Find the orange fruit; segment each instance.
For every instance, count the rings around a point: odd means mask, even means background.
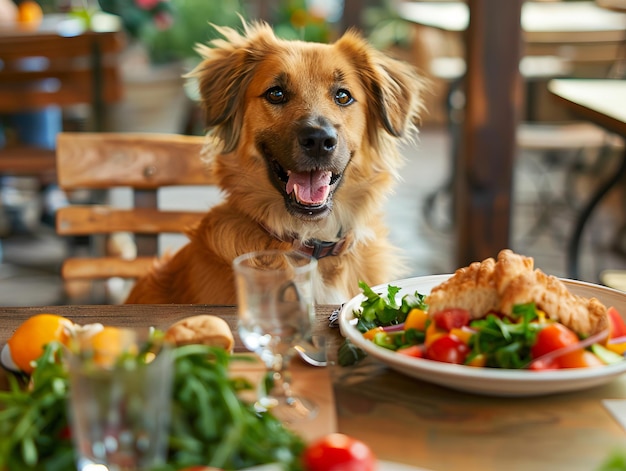
[[[41,7],[36,1],[32,0],[24,0],[18,5],[17,20],[20,23],[32,25],[38,25],[42,20],[43,16],[43,12]]]
[[[28,374],[33,373],[33,367],[32,362],[40,357],[43,353],[44,346],[50,342],[56,340],[62,343],[67,344],[70,334],[69,330],[73,324],[69,319],[53,314],[43,313],[32,316],[22,323],[7,342],[10,351],[10,355],[15,365],[22,371]]]
[[[137,353],[136,339],[132,332],[128,330],[110,326],[104,326],[102,329],[90,336],[83,348],[87,348],[93,351],[93,360],[96,364],[107,367],[114,365],[118,357],[123,353]]]

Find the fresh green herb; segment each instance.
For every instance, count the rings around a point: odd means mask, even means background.
[[[364,332],[374,327],[381,326],[386,326],[401,323],[405,321],[407,315],[412,308],[427,309],[424,300],[425,296],[418,293],[404,295],[398,304],[396,295],[400,292],[400,288],[392,285],[388,285],[386,298],[375,292],[363,281],[359,281],[359,286],[362,290],[366,298],[361,304],[361,311],[354,314],[358,319],[357,329]]]
[[[300,457],[305,445],[300,437],[284,427],[280,421],[270,414],[258,414],[252,405],[240,400],[239,393],[252,387],[247,381],[229,376],[228,367],[232,358],[224,350],[200,345],[190,345],[174,349],[175,360],[174,391],[172,402],[172,422],[170,434],[169,464],[158,471],[170,471],[193,465],[202,465],[234,470],[265,463],[281,463],[286,471],[301,471]],[[47,345],[28,384],[24,378],[8,375],[10,391],[0,391],[0,469],[27,471],[75,471],[75,459],[67,421],[68,374],[61,357],[62,347],[56,341]]]
[[[349,339],[345,339],[339,348],[338,353],[338,364],[341,366],[351,366],[357,363],[367,355],[364,351],[353,344]]]
[[[363,281],[359,281],[359,286],[366,298],[360,305],[360,310],[354,312],[357,323],[356,328],[362,333],[376,327],[394,325],[404,322],[409,312],[414,308],[426,310],[427,306],[424,301],[425,295],[419,294],[416,290],[415,294],[406,294],[397,303],[397,296],[401,288],[388,284],[386,297],[377,293]],[[378,334],[373,341],[383,347],[395,350],[406,344],[422,343],[424,339],[424,333],[411,329],[402,335]],[[366,353],[354,345],[346,339],[339,348],[338,355],[338,363],[342,366],[350,366],[355,364],[365,357]]]
[[[42,470],[69,471],[75,469],[73,449],[69,436],[66,415],[66,406],[68,387],[67,372],[59,360],[62,347],[58,342],[51,342],[38,360],[29,384],[24,376],[7,375],[10,387],[9,391],[0,391],[0,469],[17,470]]]
[[[470,362],[475,356],[482,354],[486,356],[486,367],[509,368],[520,369],[531,361],[531,347],[535,343],[537,334],[541,328],[540,324],[530,322],[538,317],[534,303],[515,306],[513,310],[513,320],[502,318],[494,314],[489,314],[486,318],[472,321],[469,326],[477,331],[470,340],[471,351],[466,362]]]
[[[600,466],[596,471],[626,471],[626,455],[623,451],[619,450],[614,450],[611,454]]]

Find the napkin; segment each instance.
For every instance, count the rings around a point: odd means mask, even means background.
[[[623,428],[626,430],[626,399],[608,399],[601,401],[605,407]]]

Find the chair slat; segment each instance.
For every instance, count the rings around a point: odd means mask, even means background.
[[[137,278],[145,274],[155,262],[155,257],[139,257],[135,259],[129,260],[113,257],[98,257],[88,258],[71,258],[66,260],[62,267],[62,277],[66,280],[80,280],[103,279],[114,277],[126,278],[131,279]]]
[[[20,111],[26,108],[40,108],[51,105],[64,107],[81,103],[90,104],[93,100],[93,71],[86,69],[67,69],[63,71],[42,71],[38,72],[20,71],[10,71],[0,74],[0,94],[2,98],[0,105],[0,112],[9,113]],[[102,91],[102,99],[106,104],[121,100],[123,91],[118,69],[111,67],[105,67],[102,71],[102,82],[107,84]]]
[[[129,186],[135,188],[147,189],[178,185],[215,185],[215,179],[201,159],[201,151],[205,141],[205,137],[179,135],[107,133],[105,137],[98,133],[61,133],[57,140],[57,170],[60,187],[67,190],[79,188],[97,189],[108,188],[115,186]]]
[[[65,132],[58,135],[56,160],[58,184],[66,191],[103,189],[108,190],[118,187],[130,187],[133,192],[133,207],[129,209],[102,205],[72,205],[56,210],[56,230],[59,235],[70,236],[92,236],[92,242],[102,241],[119,232],[133,234],[137,256],[132,261],[118,256],[108,256],[110,247],[97,247],[92,257],[71,257],[65,260],[61,270],[62,277],[68,281],[96,280],[116,277],[135,279],[145,275],[158,256],[158,244],[154,243],[157,236],[162,233],[182,233],[197,224],[204,215],[204,211],[176,211],[159,209],[156,194],[159,188],[167,186],[214,186],[216,181],[209,168],[202,160],[202,151],[206,141],[204,137],[173,134],[139,133],[75,133]]]
[[[65,235],[111,234],[117,232],[129,232],[141,234],[180,233],[197,223],[202,217],[204,213],[189,211],[163,211],[153,208],[116,209],[111,207],[98,205],[73,205],[58,209],[56,219],[56,229],[58,234]]]

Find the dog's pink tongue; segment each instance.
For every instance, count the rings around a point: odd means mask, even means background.
[[[328,196],[330,189],[329,185],[332,175],[330,171],[324,171],[319,170],[308,172],[290,172],[288,181],[286,187],[287,194],[294,192],[298,201],[305,204],[320,204],[324,202]]]

